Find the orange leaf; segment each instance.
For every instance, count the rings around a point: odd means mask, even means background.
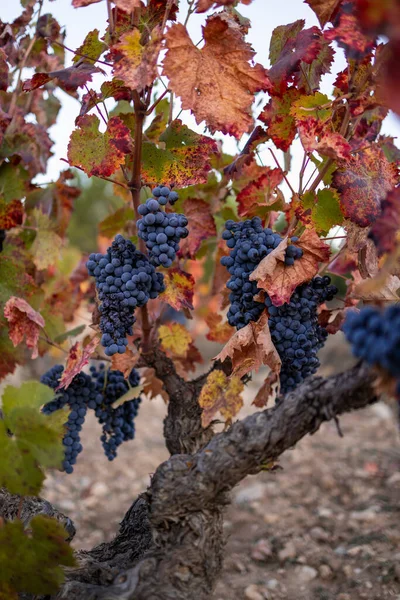
[[[235,333],[220,353],[214,359],[223,362],[229,357],[232,362],[233,374],[241,377],[253,369],[258,370],[261,365],[268,365],[273,372],[280,372],[281,360],[271,339],[268,323],[268,314],[265,312],[257,322],[252,322]]]
[[[244,386],[239,377],[235,376],[228,378],[221,370],[214,370],[208,376],[199,396],[199,406],[203,408],[202,417],[202,426],[205,428],[209,426],[218,411],[225,419],[230,421],[239,411],[243,405],[243,401],[241,396]]]
[[[166,287],[165,291],[162,295],[162,299],[165,301],[178,311],[184,308],[189,309],[193,309],[193,297],[195,281],[192,275],[183,271],[177,267],[172,269],[168,269],[164,274],[164,283]]]
[[[219,131],[239,138],[252,127],[254,121],[250,110],[256,92],[268,88],[268,79],[264,67],[258,64],[252,66],[249,61],[255,56],[251,46],[244,41],[240,25],[233,19],[223,18],[219,15],[213,15],[207,19],[206,25],[203,29],[204,46],[200,49],[193,44],[185,27],[181,24],[173,25],[166,34],[167,53],[165,57],[163,74],[169,78],[169,88],[181,98],[183,109],[191,109],[198,125],[204,120],[212,133]]]
[[[26,336],[26,344],[28,348],[32,349],[32,360],[38,356],[38,343],[40,328],[45,327],[45,322],[42,316],[29,305],[24,299],[13,296],[6,302],[4,309],[4,315],[9,323],[9,335],[14,347],[21,343]]]
[[[275,372],[271,371],[267,377],[264,381],[255,398],[251,404],[259,408],[263,408],[267,405],[270,398],[276,396],[277,392],[279,389],[279,375]]]
[[[180,245],[180,255],[190,258],[194,258],[203,240],[216,235],[216,226],[211,211],[211,206],[204,201],[191,198],[187,198],[183,204],[183,211],[188,220],[188,224],[189,236],[182,241]]]
[[[155,376],[155,370],[151,368],[146,368],[142,370],[143,384],[143,393],[148,396],[150,400],[155,398],[160,394],[166,404],[169,400],[169,396],[165,389],[162,381]]]
[[[206,335],[206,338],[211,341],[214,341],[220,343],[225,343],[229,340],[232,335],[232,328],[227,321],[223,320],[222,316],[214,312],[210,312],[206,317],[205,320],[210,330]]]
[[[151,85],[158,75],[157,70],[157,61],[161,46],[161,40],[162,40],[160,28],[156,27],[152,30],[150,40],[144,45],[141,44],[142,33],[137,29],[133,29],[128,31],[122,35],[118,43],[112,47],[112,53],[114,60],[113,74],[119,79],[123,81],[127,87],[140,92],[146,87]]]
[[[302,235],[297,245],[303,250],[303,256],[295,261],[294,266],[289,266],[285,265],[284,261],[288,238],[283,239],[278,247],[262,260],[248,279],[257,281],[257,286],[269,294],[272,302],[275,306],[279,306],[289,301],[296,287],[301,284],[308,281],[317,274],[319,262],[325,262],[329,259],[330,253],[330,248],[320,240],[315,231],[311,229],[307,229]]]
[[[84,366],[89,363],[90,358],[100,341],[99,337],[95,336],[85,347],[81,347],[80,343],[76,342],[70,349],[65,368],[56,391],[62,388],[67,388],[70,384],[75,376],[80,373]]]
[[[111,361],[111,366],[112,370],[117,370],[121,371],[126,379],[128,378],[132,370],[136,364],[139,358],[139,353],[133,353],[128,347],[124,354],[116,354],[112,356]]]

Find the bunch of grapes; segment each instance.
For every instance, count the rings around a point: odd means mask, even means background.
[[[226,286],[232,291],[229,296],[230,306],[227,317],[230,324],[238,329],[242,328],[252,321],[257,321],[265,307],[264,303],[255,301],[254,296],[258,294],[257,282],[248,280],[250,275],[262,259],[269,254],[279,245],[282,240],[281,236],[268,228],[263,229],[260,217],[255,217],[250,220],[236,223],[232,220],[228,220],[225,225],[226,228],[222,235],[231,250],[229,256],[221,258],[221,262],[228,270],[231,276]],[[298,237],[292,237],[291,242],[286,251],[285,264],[293,265],[296,259],[300,258],[304,252],[293,244],[298,241]]]
[[[149,299],[154,299],[165,290],[162,274],[156,272],[154,267],[145,255],[136,249],[135,244],[118,234],[105,255],[99,253],[90,255],[86,265],[90,276],[95,276],[98,295],[101,302],[99,308],[101,314],[100,321],[100,328],[103,334],[101,340],[107,356],[125,352],[128,342],[126,336],[132,334],[132,327],[135,321],[134,310],[146,304]]]
[[[85,419],[87,409],[90,404],[94,406],[99,399],[95,383],[89,375],[82,372],[75,376],[68,388],[60,390],[54,399],[45,405],[41,411],[45,414],[50,414],[68,405],[70,410],[66,424],[65,423],[66,430],[63,441],[65,456],[62,466],[65,473],[72,473],[74,465],[78,456],[82,450],[82,445],[80,441],[80,432]],[[53,389],[57,388],[64,368],[60,365],[55,365],[41,377],[41,382],[47,385]]]
[[[113,403],[124,395],[130,388],[138,385],[140,377],[136,370],[132,369],[127,382],[121,372],[117,370],[106,370],[102,363],[98,369],[90,367],[91,376],[82,372],[75,376],[67,389],[60,390],[55,398],[44,406],[42,410],[43,414],[50,414],[66,406],[70,409],[67,421],[65,425],[66,429],[63,441],[65,456],[62,467],[66,473],[72,473],[77,457],[82,450],[79,435],[88,409],[93,409],[103,429],[101,439],[105,453],[109,460],[113,460],[116,456],[116,449],[123,441],[132,440],[135,434],[134,419],[137,414],[140,401],[140,397],[125,402],[120,406],[114,408]],[[41,382],[54,389],[58,387],[64,366],[56,365],[41,377]]]
[[[359,312],[349,312],[343,326],[343,330],[352,347],[352,351],[355,356],[362,359],[369,364],[378,366],[384,369],[397,380],[396,392],[400,397],[400,304],[392,304],[382,311],[374,307],[367,306]]]
[[[167,186],[162,187],[158,186],[153,191],[154,198],[150,198],[143,204],[139,206],[138,211],[142,218],[138,220],[137,225],[139,237],[144,240],[149,253],[150,262],[156,266],[170,267],[174,260],[179,249],[179,244],[180,240],[188,236],[188,230],[186,226],[188,222],[187,218],[182,214],[164,212],[161,207],[168,203],[173,204],[178,198],[177,193],[169,190]]]
[[[318,306],[326,301],[332,300],[337,291],[336,286],[330,285],[331,281],[330,276],[316,277],[310,282],[298,286],[292,295],[289,302],[278,307],[272,304],[271,299],[267,296],[265,302],[269,315],[269,326],[272,339],[282,361],[280,376],[281,390],[284,394],[294,389],[305,379],[316,371],[320,363],[317,357],[318,350],[323,346],[328,334],[325,328],[319,326],[317,312]]]
[[[134,368],[131,372],[129,378],[129,385],[120,371],[105,371],[104,365],[100,365],[99,371],[95,367],[91,367],[92,377],[96,379],[97,388],[103,392],[103,402],[95,408],[95,413],[99,422],[103,427],[103,432],[100,439],[101,439],[105,454],[110,461],[116,457],[117,453],[117,448],[125,441],[134,439],[135,431],[134,420],[138,412],[139,405],[141,401],[140,396],[131,400],[124,402],[121,406],[113,407],[113,403],[126,393],[129,389],[129,386],[136,387],[139,383],[140,378],[138,373]]]

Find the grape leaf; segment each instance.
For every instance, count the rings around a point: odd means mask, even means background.
[[[146,87],[151,86],[158,75],[157,68],[157,62],[162,40],[161,29],[158,26],[151,31],[151,36],[144,46],[141,42],[143,36],[138,29],[134,29],[123,34],[117,44],[112,47],[113,68],[113,72],[116,77],[124,82],[127,87],[134,90],[141,91]]]
[[[335,17],[333,23],[334,27],[325,32],[326,39],[336,42],[344,51],[347,58],[359,61],[369,54],[374,46],[374,37],[367,35],[361,28],[358,17],[355,13],[355,4],[354,0],[343,0],[338,12]]]
[[[183,271],[179,268],[180,267],[166,270],[164,274],[164,283],[166,288],[161,297],[161,299],[167,302],[176,310],[188,309],[193,310],[193,298],[195,281],[192,275]]]
[[[129,206],[123,206],[115,211],[114,213],[108,216],[102,221],[98,224],[99,233],[104,236],[109,238],[113,238],[116,234],[124,229],[128,222],[135,219],[135,211]]]
[[[92,176],[92,175],[108,177],[114,173],[125,160],[125,155],[131,152],[132,148],[132,143],[129,129],[123,123],[119,117],[112,117],[108,122],[106,133],[102,133],[98,130],[99,120],[96,115],[85,115],[77,119],[78,128],[73,131],[68,146],[68,159],[71,165],[77,166],[83,169],[87,175]]]
[[[9,334],[11,340],[15,346],[19,345],[26,336],[26,346],[32,350],[32,360],[38,356],[38,343],[40,328],[45,327],[45,322],[42,316],[29,305],[24,299],[13,296],[5,303],[4,314],[9,323]]]
[[[7,90],[9,83],[8,81],[9,71],[7,60],[7,56],[4,50],[1,47],[0,52],[0,91],[7,91]]]
[[[397,168],[393,163],[389,163],[379,146],[375,144],[353,155],[350,159],[339,163],[339,167],[333,176],[332,186],[339,191],[341,207],[345,217],[362,227],[367,227],[379,216],[382,202],[386,195],[397,183]]]
[[[211,8],[216,8],[222,6],[233,6],[237,4],[237,0],[197,0],[196,8],[196,12],[199,13],[205,12]],[[248,5],[253,1],[251,0],[240,0],[243,4]]]
[[[257,322],[251,322],[234,334],[219,354],[214,359],[223,362],[227,359],[230,359],[232,363],[232,374],[241,377],[253,369],[257,370],[263,365],[268,365],[273,372],[280,372],[281,360],[272,341],[268,325],[268,316],[265,311]]]
[[[192,337],[185,327],[179,323],[168,324],[159,326],[159,336],[162,349],[167,352],[177,356],[184,357],[186,354],[192,341]]]
[[[272,169],[268,167],[264,167],[263,171],[259,177],[248,184],[241,190],[237,196],[238,210],[240,216],[253,216],[265,213],[265,209],[274,205],[274,210],[278,209],[276,205],[279,201],[282,205],[282,197],[275,191],[277,187],[283,180],[284,174],[281,168],[276,168]]]
[[[54,79],[61,89],[67,92],[75,92],[78,87],[83,87],[88,81],[92,81],[92,75],[102,71],[92,63],[86,62],[81,58],[74,66],[63,69],[46,73],[35,73],[32,78],[24,81],[22,88],[24,92],[30,92],[44,85],[53,79]]]
[[[160,395],[163,399],[166,404],[169,400],[169,396],[165,389],[162,381],[156,377],[154,368],[147,368],[142,371],[143,383],[143,392],[150,400],[155,398]]]
[[[378,255],[381,256],[386,253],[391,253],[395,248],[399,241],[398,236],[400,229],[400,188],[398,187],[388,193],[386,197],[381,204],[381,212],[377,219],[372,225],[369,236],[373,241],[378,251]]]
[[[98,2],[103,1],[101,0],[72,0],[72,6],[75,8],[85,7]]]
[[[2,567],[2,575],[0,583],[0,597],[9,600],[13,600],[21,594],[26,593],[42,596],[55,594],[65,579],[63,567],[73,567],[75,563],[72,549],[66,540],[67,534],[61,523],[44,515],[39,515],[32,518],[29,524],[29,531],[25,528],[24,523],[19,519],[9,522],[3,523],[0,529],[0,560]]]
[[[7,204],[0,196],[0,229],[7,230],[22,224],[24,213],[23,203],[19,200],[13,200]]]
[[[45,415],[41,413],[40,407],[54,398],[54,392],[49,387],[36,381],[25,382],[19,389],[8,385],[4,391],[2,401],[3,420],[0,421],[0,446],[3,459],[0,464],[0,486],[4,486],[12,493],[24,495],[37,495],[45,478],[41,467],[47,467],[60,468],[64,456],[63,447],[61,442],[64,432],[64,426],[65,416],[62,411],[56,415]]]
[[[310,222],[318,233],[326,235],[333,226],[342,224],[344,219],[343,214],[340,208],[339,197],[336,190],[329,188],[325,188],[318,191],[316,195],[312,193],[308,192],[304,194],[302,202],[304,207],[308,213],[310,218]]]
[[[174,184],[179,187],[204,183],[207,181],[207,175],[211,168],[211,157],[219,151],[215,140],[207,136],[199,134],[191,130],[178,119],[175,119],[160,137],[160,141],[165,143],[165,149],[159,148],[154,143],[144,142],[142,149],[142,175],[146,182],[153,184],[161,181],[166,185]]]
[[[65,341],[70,337],[75,337],[79,335],[85,330],[86,326],[85,323],[74,328],[59,335],[54,338],[54,342],[61,343]]]
[[[36,235],[30,250],[34,263],[40,271],[56,263],[60,256],[60,252],[62,245],[62,239],[53,231],[54,225],[49,216],[43,212],[40,208],[35,208],[29,216],[29,223],[37,229]]]
[[[216,228],[210,205],[203,200],[199,200],[191,198],[187,198],[183,204],[183,211],[188,220],[188,224],[189,236],[180,242],[180,248],[179,255],[190,258],[194,258],[201,245],[202,241],[216,235]]]
[[[224,320],[222,316],[214,312],[210,311],[205,318],[205,320],[209,328],[209,332],[205,335],[208,340],[224,344],[229,340],[232,335],[232,328],[226,320]]]
[[[300,259],[296,259],[294,266],[288,266],[284,264],[285,254],[288,243],[287,237],[267,256],[262,260],[250,276],[250,280],[257,281],[257,286],[261,289],[268,293],[274,306],[280,306],[289,301],[292,294],[297,286],[312,279],[317,273],[319,262],[327,262],[330,255],[330,248],[320,240],[315,231],[311,229],[307,229],[302,235],[297,245],[303,250],[303,255]]]
[[[286,90],[283,96],[272,95],[270,100],[265,106],[259,118],[267,127],[268,134],[276,146],[276,147],[285,152],[288,150],[295,137],[296,131],[296,125],[294,117],[289,113],[294,102],[299,98],[300,93],[296,88],[292,87]]]
[[[243,400],[241,395],[244,389],[244,385],[239,377],[235,376],[229,378],[221,370],[214,370],[208,375],[200,394],[198,402],[202,410],[201,422],[203,428],[207,428],[211,423],[219,411],[224,419],[229,422],[232,420],[243,406]]]
[[[107,48],[106,44],[99,39],[99,29],[94,29],[87,34],[84,41],[80,47],[76,50],[76,54],[72,60],[73,64],[77,63],[82,59],[82,55],[86,60],[90,60],[95,62]]]
[[[173,25],[166,34],[167,52],[164,61],[163,74],[168,77],[170,89],[181,98],[182,108],[191,110],[198,124],[204,120],[212,133],[219,131],[239,138],[253,126],[253,118],[251,114],[251,107],[255,93],[268,87],[269,83],[264,68],[258,64],[253,66],[248,62],[253,59],[254,53],[249,44],[244,41],[239,25],[232,19],[228,21],[219,15],[214,15],[207,19],[206,25],[203,29],[204,47],[200,49],[193,44],[185,27],[181,24]]]
[[[279,389],[279,375],[275,372],[271,371],[267,377],[258,391],[256,396],[252,403],[252,404],[258,408],[262,408],[266,407],[270,398],[276,397],[277,393]]]
[[[71,348],[69,352],[66,365],[61,377],[56,392],[62,388],[66,389],[70,384],[75,376],[80,373],[84,366],[88,364],[91,356],[99,343],[99,338],[95,336],[84,347],[77,341]]]
[[[323,27],[330,21],[334,18],[336,12],[341,4],[342,0],[305,0],[307,3],[315,13],[322,27]]]
[[[112,356],[111,363],[111,367],[113,370],[117,370],[121,371],[126,379],[128,378],[132,370],[135,366],[140,356],[138,352],[134,353],[130,348],[127,348],[124,354],[116,354]]]
[[[313,119],[308,119],[298,124],[298,131],[304,150],[311,153],[316,151],[322,156],[334,159],[350,159],[351,146],[347,141],[340,133],[331,131],[322,124]]]

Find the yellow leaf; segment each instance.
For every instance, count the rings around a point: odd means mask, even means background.
[[[230,421],[239,411],[243,405],[243,401],[241,396],[244,386],[240,378],[236,376],[229,378],[220,370],[214,370],[208,376],[206,382],[202,389],[199,399],[199,405],[203,408],[202,419],[202,426],[207,427],[211,422],[219,410],[223,418]]]
[[[185,356],[193,339],[190,334],[183,325],[177,323],[173,323],[160,326],[159,331],[159,335],[161,346],[164,351],[169,352],[177,356]]]

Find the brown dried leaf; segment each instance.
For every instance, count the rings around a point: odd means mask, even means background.
[[[155,398],[160,394],[166,404],[169,400],[169,396],[165,389],[162,381],[156,377],[154,369],[150,368],[146,368],[141,371],[141,373],[143,380],[143,393],[148,396],[150,400]]]
[[[270,399],[274,399],[277,395],[279,391],[279,375],[275,372],[271,371],[267,377],[264,381],[255,398],[251,404],[259,408],[263,408],[266,407]]]
[[[88,364],[91,356],[95,350],[100,340],[96,335],[84,348],[78,341],[70,349],[65,368],[56,391],[62,388],[67,388],[70,384],[75,376],[80,373],[84,366]]]
[[[205,335],[208,340],[224,344],[231,338],[233,330],[227,321],[224,320],[222,316],[214,312],[209,312],[205,319],[210,331]]]
[[[26,344],[28,348],[32,349],[32,360],[38,356],[38,344],[40,329],[45,326],[45,322],[42,316],[29,305],[24,299],[13,296],[6,302],[4,309],[4,315],[9,323],[9,335],[12,342],[15,347],[23,341],[26,336]]]
[[[127,348],[124,354],[116,354],[112,356],[111,361],[111,366],[112,370],[117,370],[121,371],[126,379],[128,378],[132,370],[137,363],[140,356],[137,352],[133,353],[131,349]]]

